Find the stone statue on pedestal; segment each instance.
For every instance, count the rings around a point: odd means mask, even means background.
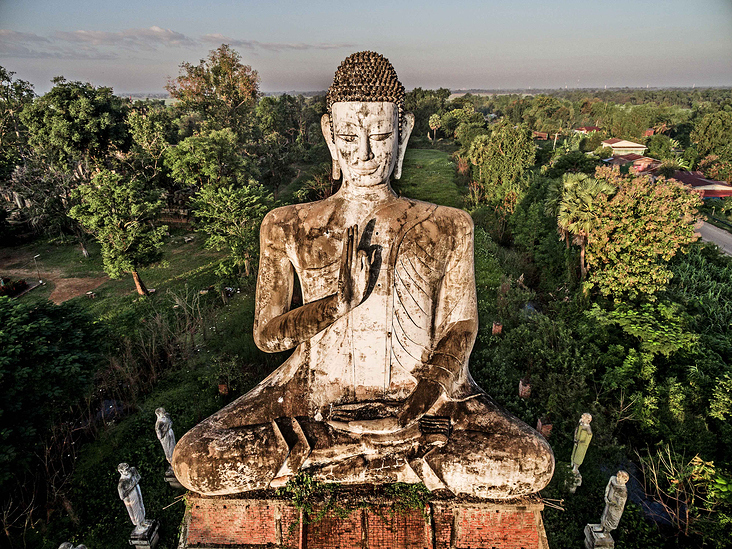
[[[135,531],[142,531],[148,521],[145,518],[145,509],[139,485],[141,477],[139,473],[135,467],[131,467],[126,463],[120,463],[117,468],[120,475],[120,479],[118,483],[118,491],[120,499],[124,502],[131,521],[135,526]]]
[[[261,227],[254,332],[255,343],[266,352],[295,351],[280,367],[254,389],[193,428],[176,445],[172,460],[177,479],[190,490],[207,495],[222,495],[280,486],[300,470],[320,480],[345,484],[424,483],[429,489],[502,499],[538,492],[550,481],[555,463],[550,447],[538,433],[499,407],[474,383],[467,368],[477,329],[472,218],[464,211],[400,197],[391,189],[390,178],[398,179],[415,116],[404,111],[405,91],[388,59],[370,51],[350,55],[339,67],[327,95],[327,110],[320,124],[332,158],[334,179],[343,178],[339,192],[323,201],[279,207],[266,216]],[[297,283],[302,291],[302,306],[293,307],[293,291]]]
[[[572,472],[572,477],[569,482],[569,491],[574,494],[577,487],[581,486],[582,482],[582,477],[579,471],[579,467],[583,462],[588,448],[593,435],[590,423],[593,417],[588,413],[583,413],[574,433],[574,443],[571,456]]]
[[[164,408],[160,407],[155,410],[157,418],[155,426],[156,434],[163,448],[166,459],[169,464],[165,472],[165,479],[171,487],[178,489],[184,488],[179,482],[176,477],[172,467],[172,459],[175,446],[175,436],[172,427],[172,421],[169,415]]]
[[[627,472],[621,470],[611,477],[605,489],[604,499],[606,504],[600,520],[600,524],[588,524],[585,528],[585,545],[586,549],[612,549],[614,546],[614,541],[610,533],[618,527],[619,521],[623,513],[628,494],[626,484],[629,480],[629,476]]]
[[[615,475],[611,477],[606,487],[604,497],[606,505],[601,517],[600,523],[604,531],[609,533],[618,527],[619,521],[622,516],[627,498],[627,489],[626,484],[629,479],[629,474],[625,471],[620,470]]]
[[[166,460],[170,463],[172,463],[173,452],[175,447],[175,436],[172,427],[172,420],[163,407],[155,409],[155,413],[157,417],[155,428],[156,435],[162,446],[165,454]]]
[[[152,548],[158,542],[158,525],[156,521],[146,519],[146,513],[139,484],[141,476],[135,467],[131,467],[126,463],[120,463],[117,469],[120,474],[120,479],[118,483],[118,493],[120,498],[124,503],[130,518],[135,527],[130,535],[130,544],[145,548]]]

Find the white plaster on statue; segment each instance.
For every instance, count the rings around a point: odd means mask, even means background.
[[[156,435],[163,448],[166,459],[171,464],[175,443],[175,436],[172,427],[172,421],[170,417],[166,412],[162,407],[155,410],[157,418],[155,426]]]
[[[143,532],[150,522],[145,519],[145,509],[139,484],[141,478],[139,473],[136,468],[130,466],[126,463],[120,463],[117,470],[120,474],[120,479],[118,483],[118,493],[120,498],[124,503],[131,521],[135,527],[134,532]]]
[[[388,61],[370,51],[351,55],[340,67],[328,96],[329,114],[324,115],[321,124],[335,170],[344,178],[339,192],[323,201],[276,208],[265,217],[260,232],[260,263],[257,284],[254,335],[257,346],[272,353],[295,348],[291,356],[257,387],[195,427],[178,442],[172,459],[177,478],[187,487],[203,494],[222,495],[281,485],[300,469],[320,479],[346,484],[424,481],[429,488],[500,499],[536,492],[550,481],[555,460],[546,441],[536,432],[495,405],[469,376],[468,360],[477,331],[477,306],[473,260],[473,223],[465,211],[398,197],[391,188],[390,177],[398,177],[415,118],[402,110],[404,91]],[[302,291],[302,307],[290,308],[296,278]]]

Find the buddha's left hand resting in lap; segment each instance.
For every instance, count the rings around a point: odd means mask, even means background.
[[[496,500],[537,492],[550,481],[555,463],[550,447],[538,433],[497,406],[471,379],[467,363],[478,330],[473,259],[473,225],[470,216],[460,210],[398,197],[390,187],[390,176],[398,178],[414,118],[403,110],[404,90],[389,61],[377,54],[363,51],[347,58],[339,68],[327,97],[329,113],[323,116],[322,129],[333,159],[335,179],[340,171],[344,180],[338,193],[322,201],[276,208],[265,217],[261,229],[254,333],[257,346],[270,353],[295,348],[291,357],[254,389],[193,428],[177,443],[172,463],[178,480],[191,490],[212,496],[280,486],[301,469],[321,480],[345,484],[423,482],[431,490],[443,489]],[[296,276],[302,292],[303,306],[290,308]]]

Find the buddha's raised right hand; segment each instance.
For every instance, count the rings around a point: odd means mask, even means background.
[[[368,287],[371,265],[371,260],[365,250],[358,248],[358,225],[353,225],[347,229],[346,237],[343,246],[337,292],[335,296],[336,307],[339,315],[344,315],[356,307],[365,299]]]

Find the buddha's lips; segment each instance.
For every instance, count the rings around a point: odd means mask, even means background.
[[[379,166],[378,164],[372,167],[368,165],[361,167],[351,167],[352,171],[361,176],[371,175],[373,173],[378,170]]]

